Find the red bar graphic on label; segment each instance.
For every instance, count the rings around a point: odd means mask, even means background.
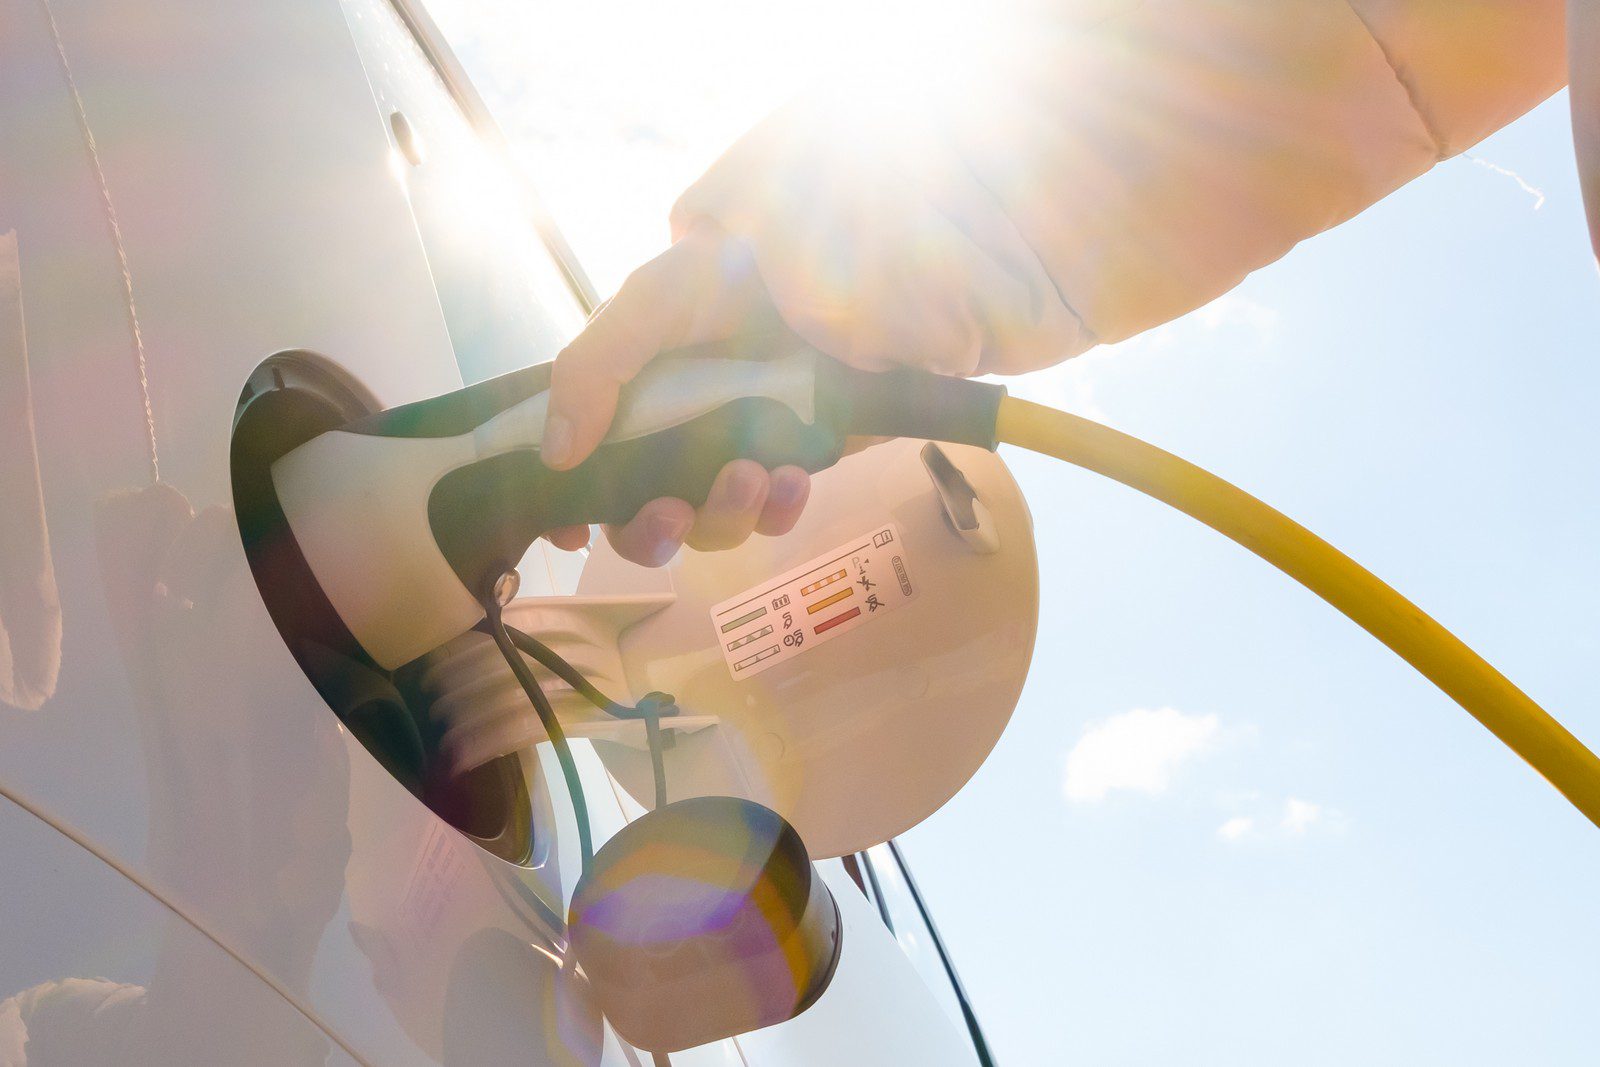
[[[920,591],[916,570],[898,529],[888,522],[741,591],[709,609],[712,634],[729,674],[739,682],[785,665],[793,658],[833,640],[855,639],[853,635],[886,612],[913,601]]]
[[[855,607],[818,625],[814,629],[814,634],[819,635],[834,627],[850,620],[860,615],[860,607]]]

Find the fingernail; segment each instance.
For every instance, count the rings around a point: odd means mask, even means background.
[[[748,509],[754,505],[762,491],[764,478],[762,473],[739,467],[730,478],[728,486],[728,497],[734,507],[741,510]]]
[[[546,419],[541,446],[541,458],[547,466],[555,467],[564,465],[570,457],[572,450],[573,429],[570,420],[558,413],[550,412]]]
[[[768,501],[769,505],[786,509],[798,503],[805,491],[805,482],[800,478],[789,474],[773,476]]]
[[[648,520],[646,529],[651,547],[649,551],[653,566],[663,565],[674,555],[688,531],[688,522],[679,517],[664,515],[657,515]]]

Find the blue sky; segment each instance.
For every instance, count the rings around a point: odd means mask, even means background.
[[[1044,603],[1035,669],[1007,735],[966,791],[902,840],[1003,1063],[1590,1063],[1600,1042],[1600,838],[1551,789],[1420,677],[1331,609],[1216,534],[1120,487],[1034,456],[1007,454],[1035,509]],[[1600,476],[1600,281],[1583,226],[1564,95],[1333,232],[1314,239],[1210,307],[1144,336],[1014,384],[1015,391],[1109,421],[1235,481],[1327,537],[1455,630],[1592,745],[1600,745]],[[731,138],[807,74],[840,4],[763,8],[704,0],[677,6],[614,0],[579,8],[457,0],[438,9],[603,292],[665,241],[665,205]],[[755,58],[719,44],[750,32],[753,18],[783,28],[781,47]],[[873,8],[892,26],[895,0]]]
[[[1023,455],[1012,460],[1035,505],[1045,594],[1038,664],[1009,733],[971,787],[906,840],[1002,1053],[1010,1062],[1035,1062],[1055,1042],[1093,1063],[1243,1062],[1592,1063],[1600,1036],[1600,922],[1592,902],[1600,855],[1593,829],[1472,721],[1371,639],[1288,581],[1212,533],[1122,489]],[[1597,508],[1599,284],[1583,228],[1563,98],[1482,145],[1473,155],[1518,173],[1547,194],[1542,208],[1512,180],[1472,161],[1454,161],[1250,279],[1228,299],[1238,311],[1203,313],[1050,374],[1047,390],[1233,479],[1328,537],[1448,624],[1593,744],[1600,742]],[[1065,753],[1133,708],[1173,708],[1181,743],[1153,791],[1129,787],[1074,801],[1063,787]]]

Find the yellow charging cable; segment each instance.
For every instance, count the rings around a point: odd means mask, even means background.
[[[1120,482],[1172,506],[1229,537],[1301,583],[1377,638],[1431,681],[1539,772],[1593,823],[1600,827],[1600,759],[1543,709],[1449,631],[1364,568],[1308,530],[1237,487],[1184,460],[1140,440],[1081,417],[1011,397],[1001,400],[995,429],[998,440],[1066,461]]]

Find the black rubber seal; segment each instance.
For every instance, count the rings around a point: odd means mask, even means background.
[[[1007,391],[1004,386],[907,369],[875,373],[856,370],[830,360],[817,361],[817,408],[819,421],[826,421],[842,434],[852,436],[905,437],[973,445],[993,451],[997,448],[996,427],[999,406]]]

